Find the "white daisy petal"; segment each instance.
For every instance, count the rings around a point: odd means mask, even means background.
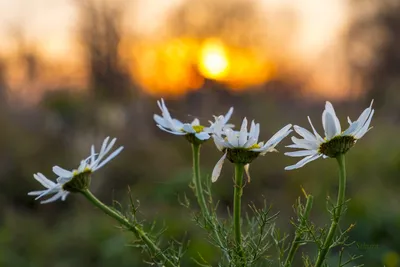
[[[289,166],[285,167],[285,170],[290,170],[297,169],[302,167],[306,164],[317,159],[323,155],[320,154],[314,154],[316,155],[311,155],[304,158],[294,165]]]
[[[300,157],[307,156],[319,153],[315,150],[302,150],[300,151],[288,152],[284,153],[284,155],[292,157]]]
[[[106,148],[107,148],[107,144],[110,137],[106,137],[103,142],[100,150],[99,155],[103,154]]]
[[[247,125],[248,123],[246,118],[243,119],[243,120],[239,134],[238,146],[243,148],[247,140],[248,134],[247,129]]]
[[[40,202],[41,204],[45,204],[56,201],[57,200],[63,196],[63,192],[61,191],[60,191],[55,194],[55,195],[48,199]]]
[[[236,132],[230,129],[227,129],[225,132],[225,134],[230,145],[234,147],[239,147],[239,143],[238,136]]]
[[[217,181],[220,175],[223,165],[225,159],[227,155],[227,152],[225,152],[225,153],[221,158],[216,164],[213,170],[212,175],[212,181],[213,183]]]
[[[309,131],[306,129],[296,125],[294,125],[294,129],[296,132],[297,133],[305,139],[314,142],[316,142],[317,139],[315,135],[314,135]]]
[[[234,109],[232,106],[228,111],[224,117],[224,121],[223,121],[225,125],[228,121],[229,121],[231,117],[234,110]]]
[[[256,139],[252,137],[250,137],[246,143],[245,142],[244,148],[249,148],[256,144],[257,143],[257,139]]]
[[[336,126],[335,120],[333,116],[330,112],[327,112],[326,109],[323,113],[323,122],[325,133],[327,140],[329,140],[340,133],[339,129]]]
[[[183,130],[188,133],[196,133],[196,132],[193,128],[191,124],[184,124],[183,126]]]
[[[198,119],[196,118],[192,121],[191,125],[193,126],[197,126],[201,124],[200,123]]]
[[[355,133],[355,138],[358,139],[362,138],[368,131],[370,129],[369,126],[371,122],[374,112],[374,111],[373,109],[368,119],[364,125],[359,131],[360,132]]]
[[[33,175],[36,180],[45,187],[48,188],[54,187],[55,185],[56,184],[52,181],[48,179],[41,173],[38,173]]]
[[[26,195],[33,196],[37,196],[41,195],[48,190],[41,190],[39,191],[34,191],[28,192],[28,194]]]
[[[120,147],[108,156],[108,157],[95,167],[94,168],[92,171],[95,171],[99,169],[114,158],[122,151],[124,147],[122,146]]]
[[[218,150],[222,151],[225,148],[226,144],[224,140],[220,136],[216,135],[214,135],[213,138],[215,144]]]
[[[291,139],[294,144],[299,146],[301,146],[297,148],[312,149],[314,149],[312,150],[318,149],[319,145],[315,142],[312,142],[308,140],[302,139],[300,139],[294,136],[292,136]]]
[[[315,129],[309,116],[308,117],[307,116],[309,123],[312,128],[313,132],[316,137],[318,142],[321,143],[324,141],[323,139],[318,133]]]
[[[339,134],[341,133],[341,129],[340,122],[336,115],[335,111],[332,104],[328,101],[327,101],[325,106],[325,110],[327,110],[327,112],[331,114],[334,120],[335,126],[335,127],[337,130],[337,134]]]
[[[58,166],[54,166],[52,169],[55,174],[61,177],[72,177],[73,175],[74,174],[70,171],[64,169]]]
[[[62,201],[65,201],[69,193],[70,192],[64,192],[64,193],[61,198]]]
[[[176,135],[186,135],[187,133],[179,131],[174,131],[164,128],[160,125],[157,125],[160,129],[166,132]]]
[[[266,143],[268,143],[270,145],[276,144],[278,143],[291,132],[290,128],[292,127],[292,124],[288,124],[272,136]]]
[[[156,114],[154,114],[153,117],[156,123],[160,125],[165,128],[169,128],[170,125],[166,122],[164,118]]]
[[[182,128],[183,128],[183,123],[180,121],[176,119],[171,120],[173,121],[173,126],[174,126],[173,128],[174,130],[178,130]]]
[[[91,147],[91,148],[90,164],[93,164],[95,161],[95,148],[93,144]]]
[[[343,137],[345,135],[352,135],[359,130],[360,130],[359,124],[358,121],[356,121],[352,123],[351,124],[348,129],[347,129],[342,133]]]
[[[200,140],[207,140],[211,137],[210,136],[208,133],[204,132],[199,132],[201,133],[196,133],[195,136],[197,138]]]
[[[250,183],[251,179],[249,171],[250,164],[246,164],[244,167],[245,173],[247,177],[248,183]]]

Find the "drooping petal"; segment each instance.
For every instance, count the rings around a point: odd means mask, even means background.
[[[250,165],[248,164],[247,163],[244,167],[245,173],[247,177],[248,183],[250,183],[251,179],[250,175],[249,170]]]
[[[321,154],[314,154],[316,155],[311,155],[304,158],[297,163],[293,165],[285,167],[285,170],[290,170],[297,169],[302,167],[306,164],[317,159],[323,155]]]
[[[212,175],[212,181],[213,183],[217,181],[220,175],[223,165],[225,159],[227,155],[227,152],[224,153],[224,154],[216,164],[213,170]]]

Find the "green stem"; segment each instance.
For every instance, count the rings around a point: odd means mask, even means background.
[[[287,267],[291,266],[295,255],[300,244],[301,239],[302,235],[302,230],[307,222],[313,203],[313,196],[308,194],[307,198],[306,205],[302,214],[298,214],[300,215],[300,224],[296,230],[294,239],[293,240],[284,266]]]
[[[195,189],[196,196],[198,201],[198,203],[203,214],[208,218],[209,216],[209,212],[203,192],[202,183],[200,173],[200,149],[201,145],[197,144],[192,144],[193,160],[193,181]]]
[[[341,154],[336,158],[339,166],[339,188],[337,202],[333,215],[332,222],[329,231],[322,248],[319,251],[315,267],[320,267],[323,263],[333,241],[337,226],[339,222],[340,218],[342,214],[342,209],[344,204],[345,198],[346,176],[345,159],[345,155]]]
[[[242,258],[242,259],[244,263],[244,258],[242,244],[241,223],[240,225],[241,217],[241,199],[243,192],[243,183],[244,165],[242,164],[236,163],[235,166],[235,174],[234,197],[234,231],[236,244],[239,250],[239,254]]]
[[[133,224],[125,217],[104,204],[98,199],[87,189],[80,191],[90,202],[101,210],[106,214],[114,219],[134,233],[136,237],[144,242],[153,255],[165,264],[165,266],[172,267],[176,267],[179,266],[171,262],[168,258],[161,250],[146,234],[142,229],[137,226]]]
[[[205,197],[204,196],[200,172],[200,149],[201,145],[192,143],[193,163],[193,182],[194,184],[196,197],[202,213],[205,218],[207,223],[212,220],[216,219],[211,215],[206,203]],[[224,247],[216,227],[213,225],[212,229],[216,240],[222,249]],[[224,254],[228,261],[230,260],[229,254],[225,250]]]

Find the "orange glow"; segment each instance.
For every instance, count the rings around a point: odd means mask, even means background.
[[[133,57],[132,73],[137,81],[144,89],[148,93],[155,95],[180,95],[189,91],[201,88],[205,79],[212,79],[222,83],[235,90],[240,90],[246,87],[264,83],[274,76],[274,64],[264,54],[261,49],[238,47],[231,47],[217,39],[196,40],[189,38],[179,38],[162,41],[156,43],[144,42],[132,48],[125,48],[132,51]]]
[[[137,46],[133,49],[134,64],[132,72],[136,79],[146,92],[155,95],[162,94],[179,95],[191,90],[200,88],[203,83],[203,78],[199,75],[193,60],[197,52],[197,43],[188,39],[175,39],[161,43],[144,43]]]
[[[228,73],[229,69],[229,62],[226,53],[225,49],[222,43],[217,40],[207,40],[201,48],[199,58],[199,70],[202,75],[207,78],[212,79],[218,80],[225,77]]]

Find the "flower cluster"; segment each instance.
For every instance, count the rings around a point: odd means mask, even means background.
[[[122,146],[110,154],[105,158],[106,155],[110,152],[116,141],[116,137],[109,142],[109,137],[104,139],[100,152],[96,154],[94,145],[91,146],[91,151],[90,156],[80,162],[80,164],[78,168],[71,171],[65,169],[58,166],[54,166],[53,169],[54,174],[58,176],[55,183],[47,178],[41,173],[34,174],[34,178],[46,188],[45,190],[33,191],[28,193],[28,195],[37,196],[36,200],[45,196],[54,194],[53,196],[41,202],[43,204],[52,202],[60,199],[64,201],[70,192],[77,192],[89,188],[91,174],[101,168],[120,153],[123,148]]]
[[[154,119],[160,129],[176,135],[182,135],[196,138],[188,138],[189,141],[198,140],[198,143],[202,143],[212,137],[217,148],[224,153],[215,166],[212,175],[212,181],[215,182],[219,177],[225,159],[228,158],[232,163],[245,165],[248,174],[248,164],[260,155],[264,155],[268,152],[276,151],[275,146],[292,132],[292,125],[288,124],[280,130],[266,142],[258,142],[260,130],[260,125],[252,120],[249,133],[247,130],[248,122],[244,117],[240,130],[238,131],[233,130],[233,125],[227,123],[233,113],[233,108],[224,116],[214,116],[215,120],[209,127],[201,126],[197,118],[191,124],[187,123],[183,123],[171,117],[163,99],[158,104],[162,112],[162,117],[158,115],[154,115]],[[305,157],[294,165],[286,167],[285,170],[291,170],[299,168],[309,162],[317,159],[321,157],[326,158],[330,157],[333,158],[345,153],[355,144],[357,140],[363,137],[370,128],[369,126],[374,112],[372,108],[373,100],[370,106],[364,110],[357,120],[353,122],[348,117],[349,128],[342,132],[339,120],[331,103],[327,101],[322,116],[323,127],[325,132],[325,138],[322,138],[315,129],[309,117],[308,117],[313,133],[302,127],[294,125],[295,132],[300,135],[303,139],[292,136],[293,144],[286,147],[302,149],[298,151],[290,152],[286,152],[285,155],[293,157]]]
[[[233,112],[232,106],[225,115],[214,116],[214,121],[209,121],[209,126],[201,125],[197,118],[190,123],[184,123],[171,117],[163,99],[157,102],[162,114],[160,115],[155,114],[154,119],[158,127],[162,130],[176,135],[185,136],[187,140],[193,144],[199,145],[212,137],[216,146],[224,154],[216,164],[212,173],[212,182],[216,181],[220,175],[223,164],[226,158],[233,163],[244,165],[248,174],[249,164],[256,158],[269,152],[276,151],[275,147],[287,136],[292,132],[292,124],[287,124],[266,142],[259,142],[260,127],[259,123],[251,122],[250,131],[248,131],[248,122],[245,117],[239,130],[234,130],[234,125],[228,124]],[[368,132],[374,112],[372,105],[363,111],[356,121],[352,121],[348,118],[349,127],[345,131],[341,130],[340,122],[331,103],[327,101],[322,116],[322,122],[325,134],[323,139],[315,129],[309,117],[308,118],[313,133],[302,127],[294,125],[294,131],[303,138],[292,137],[293,144],[287,147],[301,149],[293,152],[286,152],[285,155],[293,157],[305,157],[294,165],[289,166],[284,169],[288,170],[297,169],[309,162],[321,158],[333,158],[345,153],[361,138]],[[59,199],[65,200],[69,193],[87,189],[90,183],[91,174],[99,169],[119,154],[123,150],[122,146],[109,154],[115,143],[117,138],[110,140],[108,136],[103,142],[100,150],[97,154],[93,144],[91,148],[90,156],[80,162],[78,168],[70,171],[58,166],[53,166],[53,172],[57,177],[54,183],[41,173],[34,174],[34,178],[46,188],[46,189],[27,193],[38,199],[48,195],[54,195],[40,203],[48,203]]]

